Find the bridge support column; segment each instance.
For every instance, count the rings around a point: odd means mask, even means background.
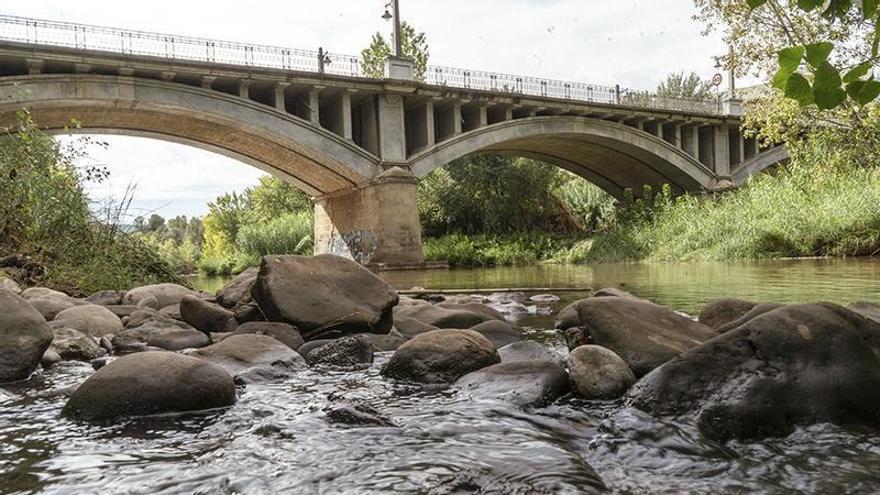
[[[315,202],[315,254],[332,254],[347,257],[371,268],[383,269],[415,268],[424,266],[418,208],[417,179],[410,172],[398,167],[392,167],[374,180],[369,186],[341,194],[317,198]]]

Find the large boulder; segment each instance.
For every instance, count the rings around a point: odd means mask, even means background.
[[[121,320],[114,313],[103,306],[93,305],[84,305],[82,306],[76,306],[63,310],[57,314],[54,321],[62,323],[65,327],[72,328],[97,338],[107,335],[113,335],[121,331],[123,327]]]
[[[582,397],[592,400],[600,400],[615,399],[623,395],[636,381],[635,376],[625,361],[612,351],[604,347],[593,345],[586,345],[577,348],[570,352],[567,361],[570,377],[575,389]]]
[[[186,295],[181,300],[179,304],[179,308],[181,319],[195,328],[206,333],[219,332],[229,332],[233,331],[237,328],[238,323],[233,312],[219,305],[211,303],[193,295]]]
[[[719,334],[724,333],[737,328],[743,324],[760,315],[783,306],[781,304],[773,303],[761,303],[756,305],[738,318],[723,324],[718,327],[717,330]]]
[[[515,328],[503,321],[491,320],[475,325],[469,329],[479,332],[492,342],[496,349],[507,345],[514,342],[521,341],[523,337],[521,329]]]
[[[232,334],[236,335],[245,334],[262,334],[273,338],[281,342],[293,350],[297,350],[305,343],[299,331],[294,327],[286,323],[272,322],[247,322],[238,327]]]
[[[59,313],[76,305],[70,298],[50,297],[41,297],[37,298],[32,298],[27,301],[33,307],[48,321],[54,320]]]
[[[259,273],[259,268],[253,267],[244,271],[227,284],[217,292],[217,302],[222,306],[229,309],[252,302],[251,291]]]
[[[828,303],[779,307],[754,318],[737,328],[685,353],[646,376],[631,389],[629,397],[632,405],[658,416],[694,416],[702,433],[716,440],[743,439],[790,434],[796,426],[823,422],[880,428],[880,329],[880,325],[848,309]]]
[[[426,383],[449,383],[468,373],[498,363],[500,359],[492,343],[480,333],[470,330],[445,329],[432,331],[419,335],[400,346],[382,368],[381,373],[393,379]]]
[[[519,406],[539,406],[549,403],[568,392],[569,388],[568,376],[564,369],[549,361],[518,361],[492,365],[470,373],[457,380],[454,387],[478,397],[504,400]]]
[[[365,339],[359,336],[353,336],[340,338],[312,350],[305,357],[309,365],[315,366],[350,367],[372,364],[374,358],[374,350],[371,344]]]
[[[207,360],[217,364],[242,381],[249,383],[263,382],[286,378],[297,372],[307,368],[304,358],[284,344],[268,336],[256,334],[231,335],[219,342],[192,352],[192,356]]]
[[[65,299],[71,299],[70,296],[62,292],[47,288],[39,287],[32,287],[27,289],[26,289],[20,293],[21,297],[27,300],[46,297],[51,297]]]
[[[235,402],[235,387],[232,377],[221,367],[201,359],[169,352],[146,352],[118,358],[102,367],[77,388],[68,401],[63,410],[66,415],[80,419],[92,421],[109,420],[124,416],[137,416],[153,414],[196,411],[229,406]]]
[[[759,303],[733,298],[726,298],[713,301],[705,305],[701,311],[698,317],[699,322],[709,327],[717,330],[719,327],[738,319],[755,307]]]
[[[462,307],[451,308],[434,305],[410,305],[394,308],[394,314],[395,322],[406,318],[415,320],[425,325],[441,329],[467,329],[488,321],[498,321],[497,318],[484,312],[478,312]]]
[[[59,355],[62,360],[74,360],[88,362],[94,359],[104,356],[106,352],[98,343],[95,339],[77,330],[68,328],[53,329],[53,339],[49,349]]]
[[[332,333],[388,333],[392,325],[392,308],[398,303],[398,296],[394,288],[365,268],[352,260],[330,255],[313,256],[267,256],[263,258],[258,276],[252,291],[253,298],[269,321],[282,321],[296,326],[308,340]]]
[[[197,295],[196,292],[183,286],[176,284],[165,283],[139,287],[129,290],[125,295],[121,304],[128,305],[139,305],[148,301],[152,298],[156,299],[155,305],[151,304],[144,304],[148,307],[152,307],[155,309],[160,309],[164,307],[179,303],[182,298],[187,295]]]
[[[561,311],[556,324],[557,329],[563,331],[571,349],[587,344],[595,344],[608,348],[624,359],[637,377],[642,376],[664,363],[690,349],[705,342],[718,335],[716,331],[671,310],[647,301],[621,297],[595,297],[578,301]]]
[[[639,298],[628,292],[622,289],[615,287],[607,287],[595,291],[592,295],[594,297],[616,297],[643,301],[647,301],[647,300]]]
[[[9,382],[26,379],[33,373],[51,342],[53,337],[51,330],[42,315],[35,309],[28,304],[26,300],[10,291],[0,289],[0,383]]]
[[[497,351],[502,363],[528,361],[549,361],[561,367],[565,367],[567,361],[561,355],[541,343],[530,340],[521,340],[523,341],[514,342],[499,348]]]

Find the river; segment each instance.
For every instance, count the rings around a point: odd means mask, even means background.
[[[243,387],[234,407],[209,414],[125,420],[101,425],[77,424],[58,415],[68,391],[92,372],[88,364],[65,363],[24,384],[0,388],[0,492],[5,493],[326,493],[590,493],[603,483],[617,493],[880,493],[880,434],[822,425],[801,428],[787,438],[721,444],[702,438],[692,425],[656,419],[617,403],[586,402],[569,396],[548,407],[522,410],[499,402],[478,400],[447,390],[426,390],[392,383],[377,374],[388,353],[380,353],[371,369],[351,372],[305,371],[290,382]],[[706,301],[723,296],[782,302],[880,300],[880,262],[869,260],[818,260],[757,263],[566,266],[382,273],[397,288],[601,287],[616,286],[694,315]],[[565,304],[585,294],[549,291],[549,294],[498,293],[482,297],[536,339],[564,351],[552,328],[553,315]],[[366,402],[394,423],[395,427],[355,427],[330,423],[324,410],[341,399]],[[213,290],[221,280],[194,280],[199,287]]]

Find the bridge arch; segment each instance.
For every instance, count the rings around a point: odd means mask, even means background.
[[[513,154],[534,158],[557,165],[585,178],[619,198],[627,188],[638,192],[644,184],[656,185],[666,183],[681,191],[693,191],[711,189],[714,185],[715,175],[710,169],[680,149],[661,139],[629,126],[594,118],[567,116],[540,116],[513,120],[495,124],[464,133],[421,152],[410,160],[410,168],[417,177],[424,177],[436,168],[459,158],[475,153],[492,153]]]
[[[12,124],[17,108],[28,108],[37,124],[50,131],[58,132],[66,129],[73,117],[80,125],[73,132],[121,134],[149,137],[192,145],[232,157],[290,181],[312,196],[324,195],[365,185],[381,171],[378,158],[335,134],[273,107],[216,91],[158,80],[129,77],[90,74],[74,75],[44,75],[4,77],[0,82],[0,101],[0,125]]]

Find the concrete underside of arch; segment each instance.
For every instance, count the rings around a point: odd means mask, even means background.
[[[580,117],[535,117],[497,124],[463,134],[424,152],[412,160],[411,168],[416,175],[422,177],[444,164],[473,153],[503,153],[530,157],[555,164],[589,180],[616,197],[622,197],[624,190],[631,189],[638,195],[644,185],[671,184],[677,191],[698,191],[713,187],[715,177],[712,171],[679,149],[660,139],[627,126],[602,120]]]
[[[6,126],[14,123],[16,110],[26,106],[39,126],[57,132],[69,127],[73,118],[78,123],[75,132],[109,133],[148,136],[175,142],[182,142],[230,156],[282,177],[314,196],[352,189],[366,184],[381,171],[377,158],[330,132],[316,127],[297,117],[262,104],[216,91],[161,81],[118,76],[82,75],[41,75],[0,78],[0,125]]]

